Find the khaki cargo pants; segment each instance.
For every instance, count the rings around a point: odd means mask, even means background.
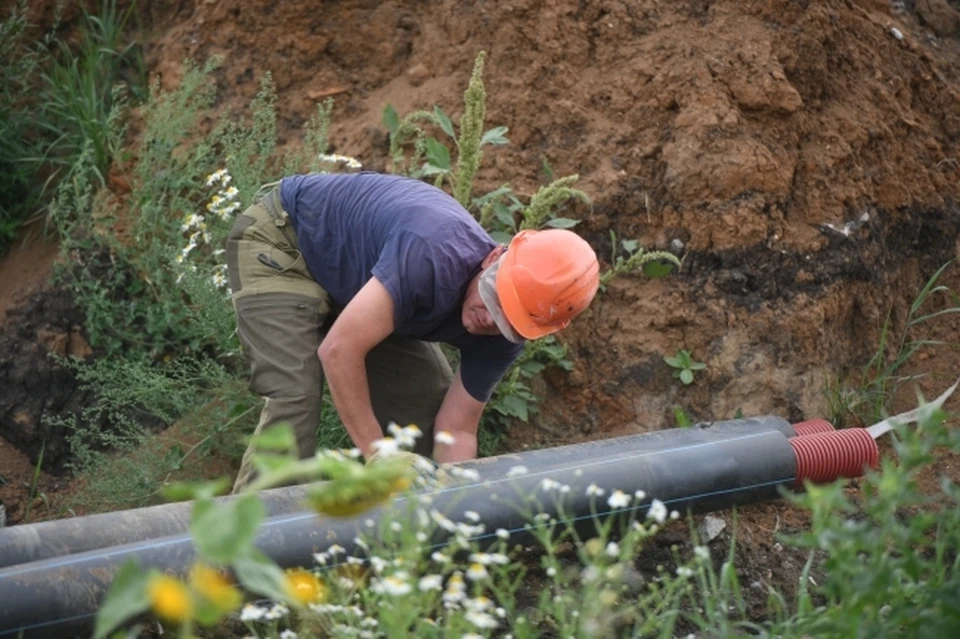
[[[226,256],[239,339],[250,368],[250,388],[265,400],[256,433],[274,424],[289,423],[294,429],[301,459],[315,454],[323,393],[323,372],[316,352],[333,317],[329,295],[309,274],[289,218],[281,205],[278,188],[272,188],[238,217],[226,241]],[[453,377],[451,367],[437,344],[392,336],[373,349],[365,359],[373,410],[383,429],[392,421],[400,425],[416,424],[423,432],[415,452],[432,455],[434,420]],[[253,479],[252,450],[247,449],[233,489],[236,493]]]

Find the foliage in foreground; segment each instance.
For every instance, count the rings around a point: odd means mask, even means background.
[[[817,590],[828,602],[826,606],[814,607],[810,598],[804,598],[793,624],[812,636],[851,637],[897,636],[920,637],[952,637],[960,633],[960,555],[960,486],[948,475],[941,475],[941,455],[960,452],[960,431],[946,424],[946,414],[929,406],[916,429],[901,428],[895,431],[895,457],[884,458],[880,470],[863,483],[863,498],[852,496],[839,485],[812,487],[797,502],[812,510],[812,530],[791,540],[798,546],[824,552],[826,559],[823,566],[830,579]]]
[[[324,480],[310,486],[307,503],[323,517],[360,517],[373,506],[386,505],[345,548],[334,543],[314,556],[315,564],[283,571],[252,547],[255,531],[264,514],[257,495],[250,492],[231,502],[210,501],[220,484],[173,486],[168,495],[197,498],[191,529],[199,559],[184,575],[175,576],[142,571],[133,562],[121,568],[98,618],[98,636],[105,636],[133,614],[149,610],[182,637],[232,615],[257,637],[491,637],[598,637],[753,636],[786,638],[899,636],[946,637],[960,632],[958,548],[960,544],[960,486],[943,476],[934,495],[919,489],[918,477],[936,470],[936,452],[960,453],[960,432],[946,428],[944,413],[929,407],[916,428],[897,428],[896,459],[886,459],[881,470],[862,479],[863,496],[851,496],[841,483],[812,487],[792,500],[811,511],[811,531],[781,541],[817,553],[826,581],[812,588],[807,577],[814,555],[803,572],[797,600],[789,601],[772,589],[764,615],[748,611],[732,551],[716,565],[709,547],[697,545],[671,569],[645,575],[638,570],[644,547],[668,519],[666,505],[645,495],[603,490],[594,484],[566,486],[545,476],[534,493],[502,505],[525,514],[529,524],[520,530],[488,530],[477,514],[452,507],[441,513],[431,505],[436,491],[479,480],[474,471],[452,467],[416,471],[402,454],[364,465],[357,461],[358,451],[329,451],[312,460],[297,461],[289,455],[293,434],[281,427],[264,434],[258,464],[263,474],[251,491],[295,478]],[[585,491],[594,504],[592,534],[575,531],[564,500],[575,491]],[[414,441],[416,429],[393,429],[396,442]],[[526,475],[526,468],[516,467],[507,474],[506,483]]]

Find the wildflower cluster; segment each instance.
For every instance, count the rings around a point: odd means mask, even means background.
[[[348,156],[337,154],[326,154],[322,153],[317,157],[321,163],[330,164],[342,164],[348,168],[358,170],[362,168],[362,164],[355,158]]]
[[[206,205],[206,212],[219,223],[228,222],[241,205],[238,199],[239,193],[238,189],[231,185],[232,177],[225,168],[214,172],[208,176],[205,183],[207,187],[213,187],[218,189]],[[189,233],[187,243],[177,256],[175,262],[180,265],[185,264],[191,253],[201,245],[211,246],[214,241],[207,218],[204,214],[190,213],[184,217],[180,227],[182,232]],[[228,282],[225,264],[218,264],[213,267],[212,284],[219,289],[225,288]],[[211,252],[214,257],[222,255],[224,249],[217,249]],[[191,270],[196,271],[196,264],[190,264]],[[181,282],[183,274],[176,281]]]
[[[209,212],[214,214],[222,221],[226,221],[240,208],[240,204],[237,200],[239,193],[238,189],[230,184],[232,177],[225,168],[217,171],[208,176],[206,182],[206,187],[219,187],[219,191],[212,197],[206,208]]]

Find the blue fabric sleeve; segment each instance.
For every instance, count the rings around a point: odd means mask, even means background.
[[[515,344],[499,336],[478,339],[476,345],[461,348],[460,374],[464,386],[470,396],[479,401],[485,403],[489,400],[494,389],[510,366],[519,356],[523,350],[524,344]]]

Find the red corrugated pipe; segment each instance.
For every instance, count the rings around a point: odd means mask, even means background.
[[[792,425],[797,437],[811,435],[819,433],[832,432],[835,430],[834,426],[829,422],[823,419],[813,419]]]
[[[806,479],[814,483],[826,483],[841,477],[848,478],[861,476],[867,467],[877,468],[879,464],[879,452],[876,442],[866,429],[858,428],[851,428],[838,431],[824,432],[792,438],[788,440],[795,454],[797,465],[795,485],[801,487]]]

